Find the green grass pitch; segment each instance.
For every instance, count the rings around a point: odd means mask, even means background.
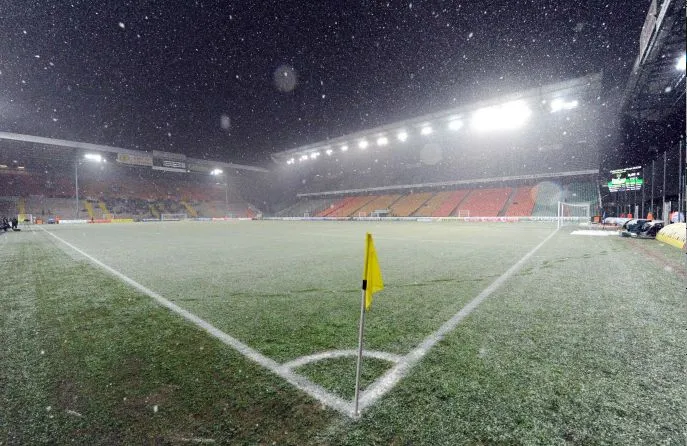
[[[392,389],[355,420],[321,403],[100,268],[38,228],[0,237],[3,264],[0,286],[0,444],[322,444],[326,445],[593,444],[683,444],[687,441],[686,396],[687,315],[684,253],[654,241],[570,235],[570,226],[558,232],[436,346]],[[365,348],[403,357],[555,230],[547,223],[289,222],[180,222],[112,225],[48,226],[47,230],[281,364],[321,352],[356,349],[365,231],[373,234],[385,284],[367,315]],[[355,358],[347,356],[304,364],[295,371],[347,401],[354,395]],[[365,387],[381,377],[393,364],[380,359],[365,358],[362,383]]]

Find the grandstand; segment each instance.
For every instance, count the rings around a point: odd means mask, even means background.
[[[389,208],[390,216],[447,217],[468,215],[478,217],[556,215],[558,201],[594,203],[599,208],[599,103],[600,75],[591,75],[580,78],[463,106],[442,112],[398,122],[276,153],[272,158],[278,164],[274,180],[295,193],[289,197],[282,197],[290,206],[301,207],[309,200],[332,198],[330,208],[318,213],[319,217],[351,217]],[[550,183],[557,192],[552,195],[547,188]],[[346,201],[345,197],[369,197]]]
[[[268,172],[264,169],[227,163],[198,160],[164,152],[142,152],[112,147],[12,134],[0,133],[3,147],[0,174],[3,186],[0,190],[0,196],[5,202],[15,204],[2,206],[7,214],[28,213],[40,218],[104,220],[119,219],[150,220],[159,219],[162,214],[184,214],[193,218],[244,217],[251,218],[261,213],[258,207],[248,202],[253,199],[261,201],[253,186],[254,180],[250,175],[263,176]],[[184,168],[164,166],[172,162],[180,163]],[[185,161],[171,161],[174,157]],[[18,208],[21,202],[24,212]],[[225,174],[219,167],[227,169]]]

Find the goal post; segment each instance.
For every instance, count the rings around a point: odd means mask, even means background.
[[[160,220],[163,221],[176,221],[187,220],[189,216],[185,213],[164,213],[160,215]]]
[[[464,218],[470,217],[470,212],[469,210],[465,210],[459,209],[457,215],[457,217]]]
[[[559,228],[567,224],[571,224],[582,221],[589,222],[591,218],[591,203],[576,203],[558,202],[557,223],[557,227]]]

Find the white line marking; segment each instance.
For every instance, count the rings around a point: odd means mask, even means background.
[[[360,399],[360,411],[373,404],[393,388],[430,350],[450,332],[466,317],[473,311],[508,279],[520,269],[527,260],[559,231],[555,230],[486,288],[436,331],[425,338],[421,344],[406,355],[393,367],[364,391]]]
[[[333,350],[310,355],[297,358],[282,365],[284,368],[292,369],[303,366],[310,363],[320,361],[326,359],[334,359],[342,357],[351,356],[355,357],[359,354],[357,350]],[[398,363],[402,358],[402,356],[391,353],[378,351],[364,350],[362,354],[366,357],[370,357],[395,363]]]
[[[136,289],[152,298],[160,305],[181,316],[253,361],[264,367],[327,406],[349,416],[353,414],[353,408],[351,403],[327,391],[323,388],[304,377],[294,373],[288,368],[265,356],[195,315],[171,302],[162,296],[88,254],[70,243],[41,227],[43,231],[82,255],[93,263]]]

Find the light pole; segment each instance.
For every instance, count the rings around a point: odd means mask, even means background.
[[[99,154],[85,154],[82,161],[77,158],[75,161],[75,186],[76,206],[75,219],[79,219],[80,208],[79,201],[79,195],[78,172],[78,167],[83,160],[92,162],[97,163],[104,163],[107,161]]]

